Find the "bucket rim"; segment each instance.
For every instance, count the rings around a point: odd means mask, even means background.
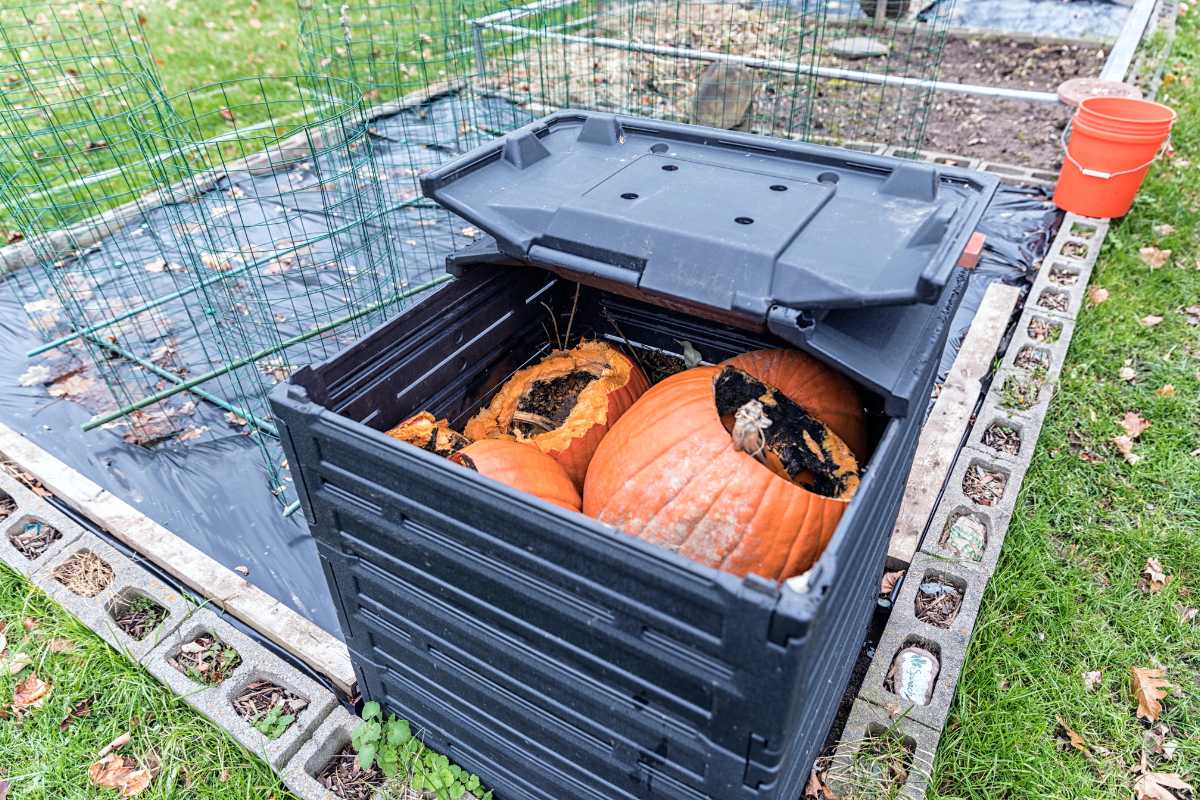
[[[1175,110],[1161,103],[1143,98],[1101,97],[1089,97],[1080,102],[1075,118],[1086,117],[1095,118],[1096,121],[1117,126],[1131,126],[1141,129],[1164,126],[1170,130],[1179,115]],[[1154,108],[1165,112],[1166,119],[1142,120],[1135,120],[1100,111],[1093,107],[1106,104],[1129,105]]]
[[[1127,130],[1099,127],[1077,118],[1072,121],[1071,132],[1082,130],[1087,134],[1104,140],[1123,143],[1147,143],[1164,141],[1170,136],[1171,130],[1168,126],[1158,129]]]

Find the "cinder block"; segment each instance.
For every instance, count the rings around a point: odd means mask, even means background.
[[[966,445],[997,460],[1015,466],[1021,464],[1027,469],[1035,450],[1041,427],[1040,419],[1035,422],[1021,415],[1015,415],[1000,407],[990,394],[976,416],[968,437]],[[1015,452],[1005,449],[1014,435],[1016,439]]]
[[[87,531],[20,484],[5,474],[0,473],[0,495],[9,498],[16,504],[16,508],[0,521],[0,559],[25,577],[31,578],[39,572],[65,548]],[[55,529],[61,535],[38,555],[32,558],[17,550],[12,543],[11,535],[22,530],[26,524],[39,521]]]
[[[177,591],[163,583],[95,535],[85,531],[80,537],[64,548],[34,578],[48,595],[118,650],[125,652],[133,659],[139,661],[182,624],[196,607]],[[53,576],[56,568],[85,550],[102,558],[112,569],[115,576],[107,586],[95,596],[88,597],[75,593]],[[114,614],[121,606],[140,597],[149,598],[167,611],[167,617],[141,640],[134,639],[116,624]]]
[[[1060,231],[1065,231],[1067,236],[1090,242],[1095,242],[1097,246],[1094,256],[1098,256],[1099,247],[1108,231],[1110,223],[1109,219],[1091,218],[1068,212],[1063,219]]]
[[[985,576],[970,570],[962,569],[957,563],[937,558],[926,553],[917,552],[909,566],[899,594],[896,598],[889,620],[889,626],[894,622],[918,633],[929,629],[942,631],[966,644],[969,640],[979,613],[987,582]],[[918,618],[916,611],[916,602],[920,586],[923,582],[936,579],[952,584],[962,591],[962,600],[957,613],[946,628]]]
[[[1026,370],[1002,366],[994,375],[988,396],[1005,413],[1037,424],[1039,430],[1053,396],[1055,384],[1047,380],[1040,379]]]
[[[957,632],[917,622],[906,614],[899,616],[893,613],[881,638],[863,684],[859,692],[859,697],[895,713],[903,714],[929,728],[940,731],[944,726],[963,664],[968,640]],[[913,645],[924,648],[938,658],[939,668],[929,703],[924,705],[915,703],[884,687],[896,655],[903,649]],[[983,586],[987,582],[982,576],[975,576],[973,583]]]
[[[825,781],[841,797],[849,797],[855,782],[870,779],[870,772],[856,756],[860,749],[874,737],[889,733],[899,736],[911,751],[911,761],[906,782],[894,796],[908,800],[923,800],[927,791],[940,733],[904,716],[894,717],[885,709],[860,699],[855,701]],[[880,791],[865,796],[884,796],[884,792]]]
[[[280,769],[294,756],[337,705],[338,701],[334,694],[307,677],[286,665],[279,658],[274,658],[274,663],[254,663],[249,670],[239,670],[238,674],[225,682],[224,707],[217,709],[217,721],[254,752],[259,754],[275,769]],[[281,736],[273,740],[266,737],[236,711],[233,702],[251,683],[260,680],[268,681],[308,701],[308,705]]]
[[[1041,316],[1038,309],[1027,309],[1020,321],[1004,356],[1002,367],[1032,375],[1041,374],[1048,383],[1056,383],[1061,374],[1074,330],[1074,321],[1069,319],[1053,320],[1060,323],[1058,337],[1055,341],[1038,341],[1028,335],[1029,321],[1036,316]]]
[[[350,743],[353,731],[362,720],[338,705],[281,772],[285,785],[302,800],[340,800],[335,795],[320,784],[316,777],[331,761],[339,753]]]
[[[275,767],[282,765],[307,739],[329,706],[328,699],[308,678],[293,669],[269,651],[207,609],[200,609],[157,646],[143,661],[144,666],[157,678],[194,708],[231,733],[248,749],[260,755]],[[253,680],[257,676],[268,676],[285,688],[307,697],[314,706],[314,714],[300,719],[277,740],[268,743],[262,735],[238,716],[230,704],[229,693]],[[204,634],[212,635],[238,652],[242,661],[219,685],[211,686],[194,680],[173,666],[168,659],[176,655],[183,645]]]
[[[1002,518],[1011,517],[1022,482],[1029,464],[1001,460],[994,457],[990,451],[967,446],[960,451],[947,483],[943,499],[953,491],[960,494],[962,500],[972,507],[990,511]],[[969,495],[965,487],[967,476],[972,473],[976,475],[989,473],[1003,476],[1003,491],[996,497],[976,491]]]

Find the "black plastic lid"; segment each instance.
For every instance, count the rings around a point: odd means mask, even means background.
[[[593,285],[762,330],[784,317],[797,321],[796,339],[830,309],[929,303],[939,296],[999,182],[995,177],[968,171],[714,129],[601,113],[564,111],[510,133],[422,177],[424,193],[493,236],[505,254]]]

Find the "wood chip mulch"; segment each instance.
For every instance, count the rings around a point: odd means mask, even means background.
[[[359,767],[356,755],[351,745],[346,745],[329,763],[317,777],[320,784],[344,800],[372,800],[376,789],[384,782],[384,776],[376,765],[368,770],[363,770]]]
[[[143,640],[168,617],[169,611],[164,607],[148,598],[138,597],[126,602],[122,602],[118,607],[114,609],[111,615],[116,625],[129,636],[137,641]]]
[[[935,578],[921,583],[915,600],[915,614],[921,621],[943,628],[949,628],[962,606],[963,594],[959,588],[945,581]]]
[[[1061,326],[1040,318],[1034,317],[1030,322],[1028,326],[1028,334],[1034,341],[1055,343],[1061,334]]]
[[[1003,473],[988,471],[978,464],[974,464],[968,469],[963,479],[963,492],[973,501],[981,505],[992,506],[1002,497],[1007,483],[1007,478]]]
[[[257,680],[250,683],[233,701],[234,710],[243,718],[248,720],[252,723],[264,717],[275,707],[282,706],[283,713],[295,716],[298,720],[299,714],[310,704],[307,700],[269,681]]]
[[[983,445],[999,452],[1015,455],[1019,452],[1021,443],[1020,434],[1015,428],[995,422],[985,430],[982,439]]]
[[[48,548],[56,541],[62,538],[61,533],[53,527],[43,522],[36,520],[31,520],[18,530],[11,531],[8,535],[10,542],[14,548],[29,560],[35,560],[43,555]]]

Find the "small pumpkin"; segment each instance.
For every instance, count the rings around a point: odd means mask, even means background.
[[[569,510],[581,511],[581,499],[576,487],[560,464],[531,444],[508,439],[484,439],[467,445],[450,456],[449,460],[512,487]]]
[[[516,372],[498,391],[489,404],[467,423],[463,431],[470,440],[505,438],[531,443],[562,465],[577,487],[581,489],[592,455],[609,429],[648,387],[648,381],[640,368],[619,350],[605,342],[587,341],[569,350],[555,350],[535,365]]]
[[[445,457],[449,456],[469,444],[470,440],[452,429],[446,419],[437,419],[429,411],[422,411],[400,422],[385,433],[391,437]]]
[[[859,485],[859,464],[848,444],[828,425],[783,392],[745,370],[727,365],[694,368],[670,377],[653,387],[615,424],[594,455],[585,484],[583,510],[588,515],[705,564],[738,575],[753,573],[779,581],[808,569],[817,561]],[[805,367],[815,385],[830,382],[819,372],[828,369],[814,361]],[[808,384],[793,375],[796,384]]]

